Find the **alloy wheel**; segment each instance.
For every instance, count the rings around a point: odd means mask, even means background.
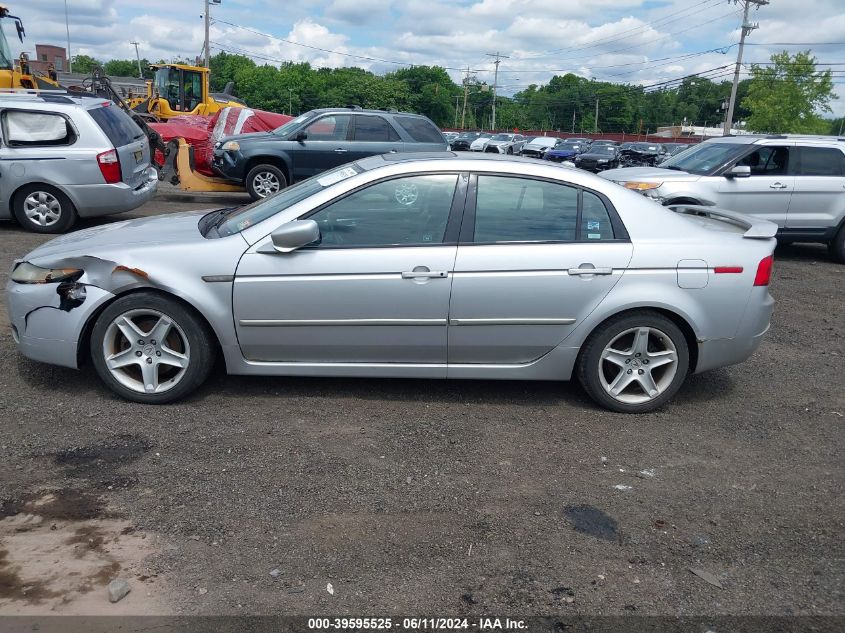
[[[190,362],[190,349],[187,338],[181,327],[167,315],[151,309],[134,309],[119,315],[108,325],[103,341],[102,351],[107,369],[118,382],[132,391],[149,394],[166,392],[174,387],[184,377]]]
[[[655,399],[671,385],[678,368],[678,354],[675,345],[667,334],[654,327],[635,327],[624,331],[611,340],[602,352],[599,373],[600,384],[609,395],[620,403],[629,404],[642,404]]]
[[[26,217],[33,223],[42,227],[48,227],[54,225],[61,219],[62,211],[61,204],[57,198],[49,192],[43,191],[34,191],[25,198],[23,207]]]
[[[280,191],[280,183],[276,175],[271,172],[258,172],[253,178],[253,189],[257,195],[263,198],[274,194]]]

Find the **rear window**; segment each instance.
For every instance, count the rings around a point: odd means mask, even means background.
[[[115,106],[108,105],[88,110],[91,116],[103,131],[113,145],[117,148],[127,145],[140,138],[144,135],[140,127],[126,114]]]
[[[443,144],[443,138],[441,133],[435,125],[426,119],[419,117],[397,116],[396,121],[416,142],[425,143],[434,143]]]

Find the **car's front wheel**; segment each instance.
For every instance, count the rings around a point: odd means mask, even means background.
[[[70,229],[77,219],[77,213],[72,202],[65,194],[51,186],[39,184],[33,184],[25,187],[18,191],[14,198],[13,205],[13,211],[16,219],[25,229],[39,233],[62,233]]]
[[[261,164],[252,168],[247,175],[245,183],[248,192],[253,200],[262,199],[279,192],[287,186],[287,181],[285,175],[278,167],[268,164]]]
[[[577,369],[579,380],[592,399],[605,408],[622,413],[642,413],[659,408],[675,395],[684,381],[689,369],[689,349],[684,335],[675,323],[661,314],[650,311],[637,311],[609,319],[593,332],[582,348]]]
[[[117,299],[100,314],[93,327],[90,343],[90,353],[93,364],[101,379],[112,391],[129,400],[149,404],[161,404],[177,400],[191,393],[205,381],[213,364],[215,349],[207,325],[193,311],[176,301],[155,293],[137,292]]]

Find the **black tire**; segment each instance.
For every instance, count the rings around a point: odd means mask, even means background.
[[[683,383],[689,370],[689,351],[686,339],[677,325],[662,314],[647,310],[642,310],[623,314],[610,318],[593,331],[582,347],[576,368],[579,381],[589,396],[602,407],[621,413],[642,413],[654,410],[662,406],[675,395]],[[607,372],[608,366],[612,372],[615,368],[613,364],[602,360],[602,355],[606,347],[621,334],[633,328],[652,328],[666,335],[674,347],[677,359],[674,376],[656,397],[641,403],[631,403],[621,402],[606,391],[599,372]],[[627,369],[628,373],[636,369]]]
[[[245,180],[245,188],[253,200],[257,200],[262,199],[280,191],[286,187],[288,183],[284,174],[278,167],[270,164],[258,164],[249,171]],[[262,176],[267,179],[265,182],[272,183],[274,178],[279,187],[274,191],[263,190],[259,181]]]
[[[114,392],[125,399],[146,404],[164,404],[181,399],[197,389],[207,378],[213,366],[216,353],[213,336],[206,323],[190,308],[177,301],[153,292],[142,291],[118,298],[98,316],[92,331],[89,350],[93,365],[102,381]],[[182,350],[187,358],[187,365],[181,378],[172,386],[161,392],[147,393],[131,388],[116,378],[106,364],[104,345],[113,321],[122,315],[133,312],[141,312],[148,310],[167,316],[176,326],[168,336],[174,334],[187,340],[187,348]],[[145,345],[138,345],[139,350],[131,353],[138,356],[140,348],[147,349],[157,342],[143,334],[137,341],[130,342],[130,350],[143,341]],[[121,370],[121,375],[130,381],[141,376],[140,369],[135,370],[134,364]],[[147,351],[138,359],[138,367],[142,367],[140,358],[146,358]],[[158,341],[160,346],[164,343],[173,348],[168,341]],[[164,375],[157,369],[157,379]],[[164,371],[171,371],[170,366],[164,366]],[[151,357],[157,348],[153,345]]]
[[[509,147],[507,150],[507,154],[509,155],[513,155],[513,148]]]
[[[31,184],[22,188],[15,194],[13,202],[13,212],[16,219],[23,228],[30,231],[47,234],[62,233],[68,231],[76,221],[78,216],[74,205],[64,193],[52,186],[43,184]],[[31,205],[40,199],[43,203],[44,213],[39,212],[37,208],[31,209]],[[47,215],[47,211],[58,215],[58,219],[53,219],[52,215]],[[32,214],[31,218],[28,213]]]
[[[845,224],[838,231],[833,239],[828,245],[829,253],[833,260],[841,264],[845,264]]]

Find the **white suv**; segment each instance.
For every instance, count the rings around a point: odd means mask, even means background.
[[[791,135],[749,136],[712,138],[679,153],[655,167],[638,167],[609,170],[599,174],[665,204],[693,204],[722,207],[766,219],[779,224],[778,239],[782,242],[819,242],[828,244],[832,257],[845,264],[845,138]]]

